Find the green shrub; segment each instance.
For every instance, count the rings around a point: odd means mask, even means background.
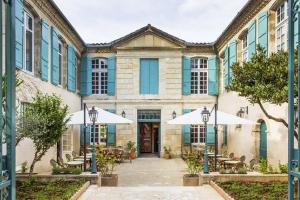
[[[267,173],[268,171],[268,161],[265,159],[260,159],[259,164],[259,171],[263,173]]]
[[[189,153],[187,156],[186,161],[188,169],[188,173],[190,176],[194,176],[201,171],[202,167],[202,166],[201,162],[200,162],[197,154],[195,153]]]
[[[247,174],[247,169],[243,167],[244,168],[239,168],[237,171],[238,174]]]
[[[281,164],[280,161],[278,167],[281,173],[283,174],[287,174],[288,172],[288,164]]]
[[[56,175],[61,174],[77,174],[75,175],[81,174],[81,169],[79,168],[59,168],[57,167],[52,169],[52,174]]]

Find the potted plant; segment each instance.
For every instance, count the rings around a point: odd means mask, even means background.
[[[186,158],[187,167],[188,171],[188,174],[185,174],[183,177],[183,185],[186,186],[198,186],[199,184],[199,177],[198,173],[200,172],[202,168],[202,164],[200,162],[198,158],[198,155],[194,153],[189,153]]]
[[[130,160],[132,160],[136,158],[136,147],[134,142],[130,141],[127,143],[127,147],[129,155]]]
[[[168,147],[164,146],[164,153],[163,157],[166,159],[171,159],[171,148],[169,145]]]
[[[103,186],[116,187],[118,184],[118,176],[117,174],[113,174],[114,168],[116,164],[116,157],[114,154],[108,153],[107,153],[100,148],[97,148],[97,152],[96,156],[97,162],[97,167],[101,174],[101,186]]]

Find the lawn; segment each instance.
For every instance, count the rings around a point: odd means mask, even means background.
[[[288,187],[287,183],[283,182],[262,183],[258,182],[246,182],[248,183],[240,182],[227,182],[223,183],[218,183],[219,186],[223,188],[225,192],[226,192],[235,199],[238,200],[248,200],[252,199],[252,200],[256,199],[265,200],[285,200],[287,199],[287,195]]]
[[[67,200],[71,198],[75,192],[79,190],[82,186],[85,183],[81,181],[72,182],[64,181],[60,181],[44,183],[38,182],[34,180],[29,180],[31,181],[21,182],[17,182],[17,200],[47,200],[45,199],[54,200]]]

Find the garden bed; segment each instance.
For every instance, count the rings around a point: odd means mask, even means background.
[[[267,183],[259,182],[218,182],[217,185],[221,187],[226,193],[232,197],[237,200],[261,199],[271,200],[273,199],[280,200],[287,200],[288,186],[287,182],[271,182]]]
[[[16,190],[17,188],[17,200],[31,199],[38,200],[50,199],[55,200],[68,200],[83,186],[85,182],[83,181],[63,181],[63,180],[52,182],[39,182],[34,179],[29,179],[31,180],[21,182],[17,181]]]

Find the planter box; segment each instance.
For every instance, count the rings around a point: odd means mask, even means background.
[[[189,176],[191,175],[185,174],[183,177],[183,186],[199,186],[199,175]]]
[[[113,174],[110,176],[101,176],[101,186],[104,187],[117,187],[118,183],[118,176],[117,174]]]

